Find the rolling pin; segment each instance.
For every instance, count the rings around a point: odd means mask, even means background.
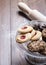
[[[18,6],[22,12],[26,14],[29,18],[33,20],[46,21],[46,16],[45,16],[37,10],[33,9],[35,10],[30,9],[25,3],[21,2],[20,3],[19,1]]]

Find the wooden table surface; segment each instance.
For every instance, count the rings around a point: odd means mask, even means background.
[[[22,21],[28,21],[29,20],[27,16],[20,12],[19,11],[18,7],[17,6],[18,2],[22,2],[21,1],[27,4],[30,8],[39,10],[41,12],[45,15],[46,15],[46,0],[0,0],[0,65],[28,65],[28,64],[25,59],[21,52],[18,48],[16,43],[15,42],[16,28],[17,30],[18,24],[19,22],[21,24]]]

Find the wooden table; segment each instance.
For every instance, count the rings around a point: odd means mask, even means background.
[[[17,30],[18,24],[19,22],[21,24],[22,21],[28,21],[29,19],[27,16],[20,12],[19,11],[18,7],[17,6],[18,2],[20,2],[21,1],[26,3],[30,8],[39,10],[41,12],[45,15],[46,15],[46,0],[0,0],[0,65],[28,65],[28,64],[24,58],[24,56],[22,56],[22,54],[20,50],[18,48],[16,43],[15,42],[16,28]]]

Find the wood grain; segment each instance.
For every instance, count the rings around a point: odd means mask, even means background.
[[[10,57],[10,0],[0,0],[0,65],[10,65],[11,62]]]

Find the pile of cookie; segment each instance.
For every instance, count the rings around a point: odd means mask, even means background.
[[[21,34],[17,35],[16,40],[18,42],[22,43],[29,40],[33,40],[32,41],[40,39],[40,38],[42,35],[40,31],[32,29],[34,28],[32,27],[27,25],[23,27],[18,30],[18,32]]]
[[[20,28],[18,31],[21,34],[17,35],[16,40],[17,42],[22,43],[31,40],[32,42],[31,42],[27,45],[28,50],[32,52],[39,52],[46,55],[46,29],[43,29],[42,32],[38,30],[35,30],[32,26],[27,25]],[[42,38],[42,39],[41,39]],[[40,39],[41,39],[41,40]]]

